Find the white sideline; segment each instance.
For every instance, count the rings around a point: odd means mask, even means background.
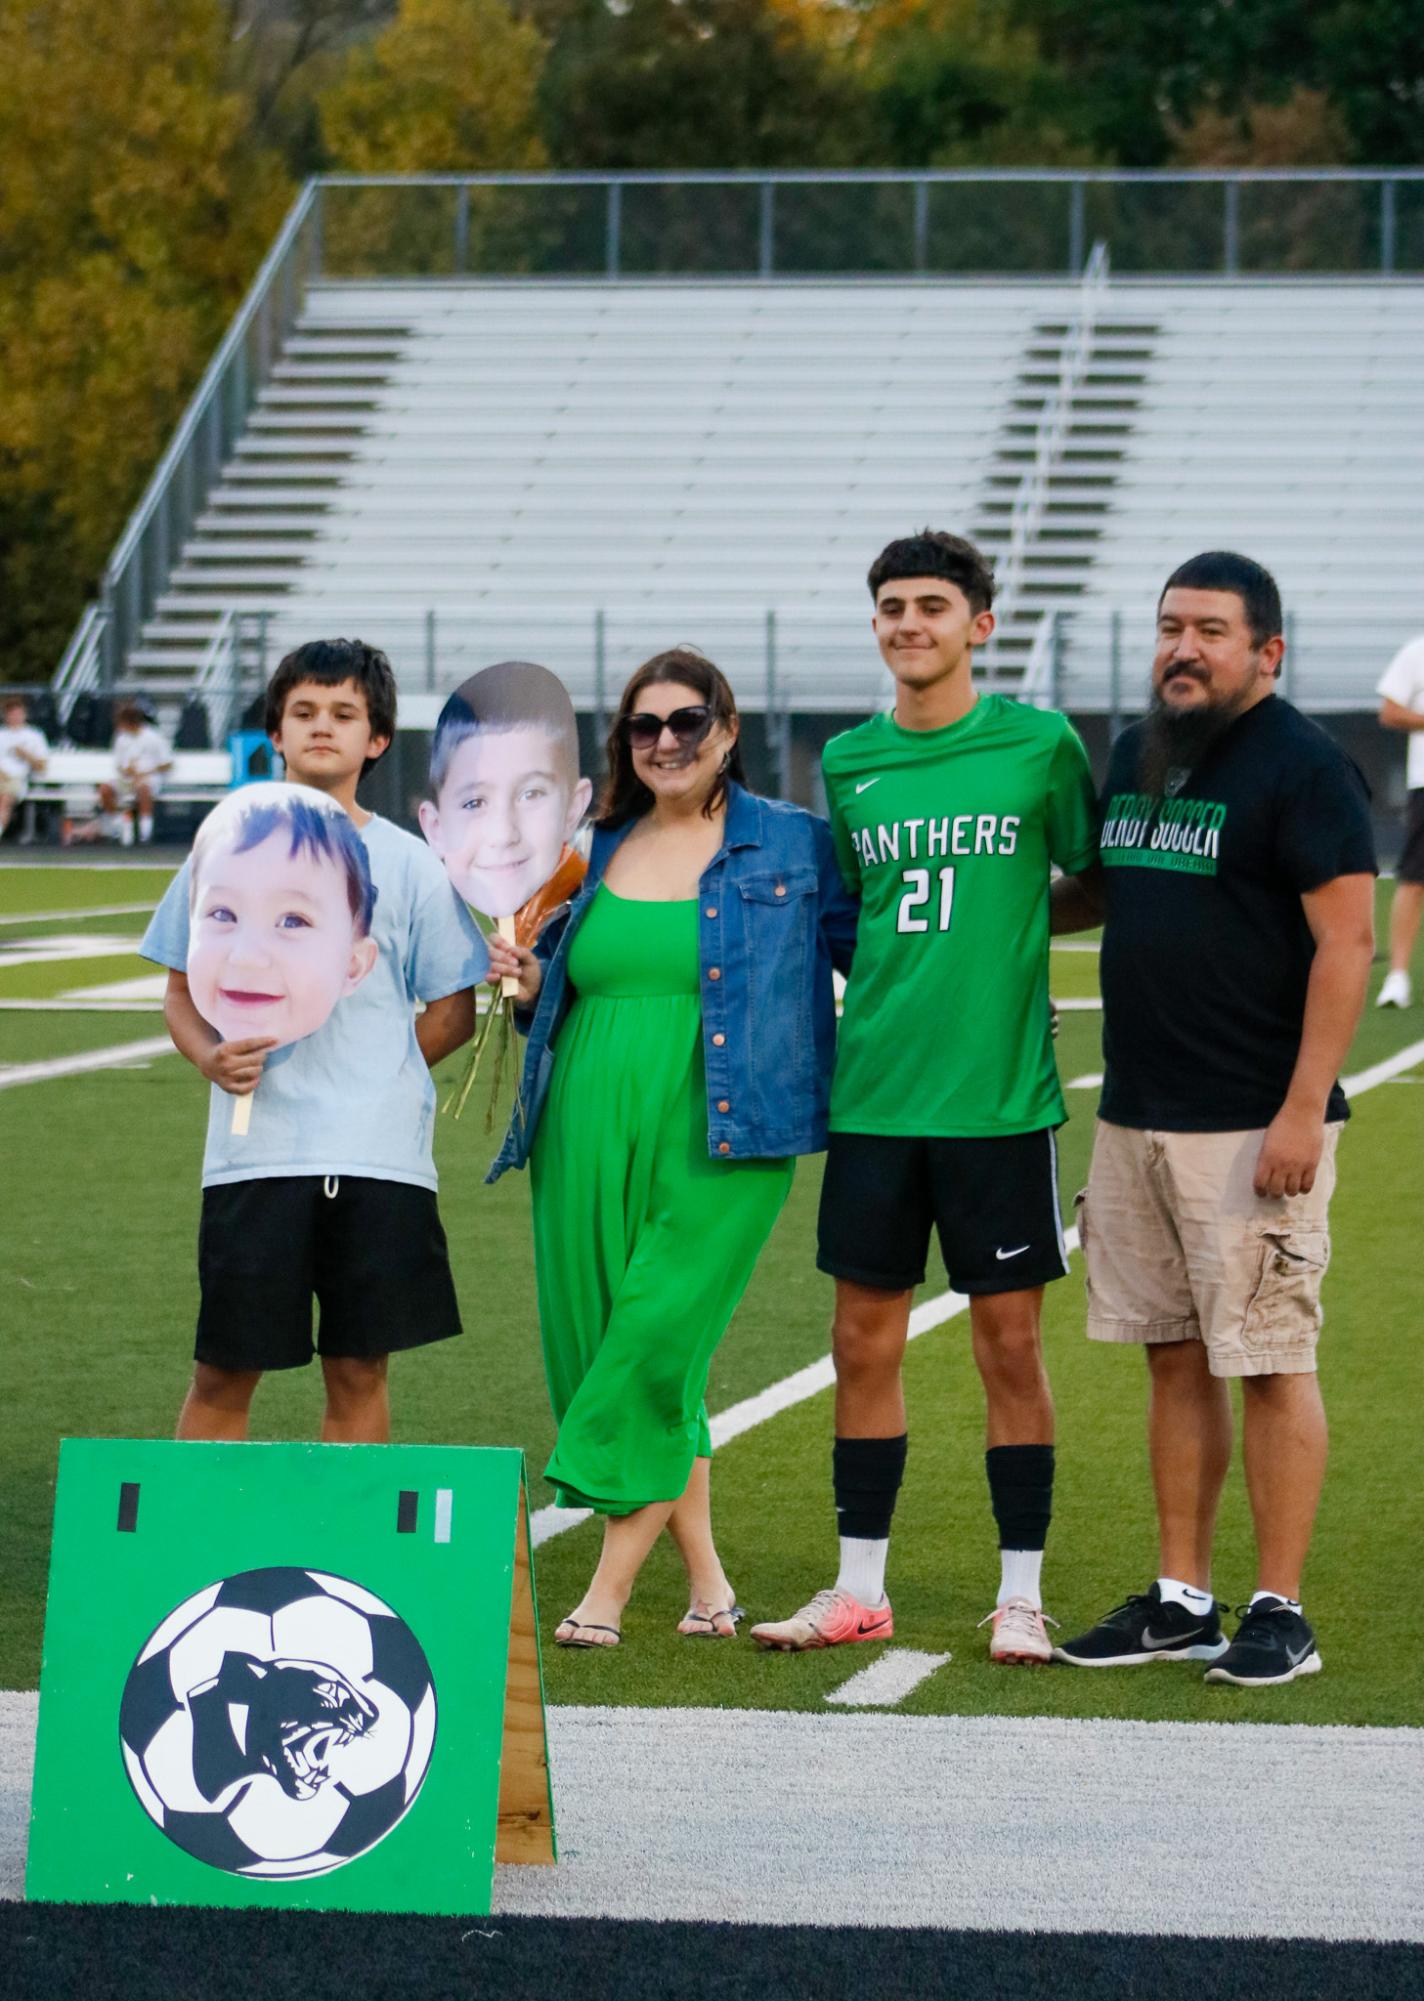
[[[500,1914],[1031,1931],[1424,1941],[1419,1883],[1424,1867],[1424,1732],[1403,1728],[1328,1727],[1236,1721],[1194,1723],[749,1710],[550,1707],[547,1717],[561,1860],[556,1869],[504,1864],[495,1869],[493,1912]],[[22,1896],[38,1698],[0,1691],[0,1900]],[[1164,1815],[1158,1773],[1185,1771],[1210,1810]],[[701,1811],[689,1811],[688,1772],[713,1774]]]
[[[710,1428],[714,1448],[834,1385],[834,1368],[828,1354],[711,1419]],[[1341,1081],[1347,1097],[1355,1097],[1424,1062],[1424,1043],[1421,1039],[1372,1066]],[[948,1291],[921,1303],[912,1311],[909,1334],[911,1340],[963,1312],[969,1303],[964,1295]],[[535,1547],[589,1520],[592,1510],[562,1509],[550,1503],[531,1516],[531,1535]],[[1077,1230],[1068,1231],[1064,1241],[1070,1254],[1080,1246]]]

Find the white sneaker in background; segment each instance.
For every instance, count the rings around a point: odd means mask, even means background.
[[[1395,1007],[1406,1009],[1412,1005],[1412,986],[1409,974],[1402,970],[1392,970],[1385,979],[1376,1000],[1376,1006],[1380,1008]]]

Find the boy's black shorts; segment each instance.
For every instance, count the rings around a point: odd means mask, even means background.
[[[1051,1128],[1025,1134],[980,1138],[927,1138],[831,1133],[821,1194],[817,1267],[835,1277],[890,1291],[909,1290],[924,1281],[931,1229],[936,1227],[952,1289],[971,1296],[1034,1288],[1066,1274],[1068,1266],[1058,1203],[1055,1135]]]
[[[198,1255],[201,1296],[194,1359],[233,1372],[305,1366],[313,1358],[312,1301],[321,1307],[316,1351],[323,1356],[371,1359],[457,1335],[461,1324],[434,1190],[406,1183],[359,1177],[294,1176],[245,1180],[204,1189]]]

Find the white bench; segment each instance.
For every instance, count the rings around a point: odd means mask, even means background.
[[[115,769],[111,750],[51,749],[43,774],[32,778],[24,802],[23,839],[34,838],[34,809],[41,804],[60,804],[68,814],[96,811],[99,784],[114,781]],[[215,803],[232,787],[232,757],[225,751],[174,752],[171,768],[163,775],[158,807]]]

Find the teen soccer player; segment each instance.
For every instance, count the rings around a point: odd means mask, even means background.
[[[1087,755],[1066,717],[974,690],[972,655],[993,633],[991,568],[977,549],[953,535],[928,531],[890,544],[869,570],[876,638],[897,687],[894,709],[832,740],[823,759],[830,816],[845,879],[862,904],[832,1089],[829,1148],[821,1201],[818,1266],[836,1279],[833,1353],[837,1375],[833,1475],[841,1554],[837,1581],[787,1620],[752,1629],[761,1646],[793,1650],[890,1637],[894,1623],[884,1584],[890,1525],[906,1458],[907,1428],[900,1372],[913,1290],[923,1280],[931,1228],[937,1228],[952,1287],[969,1295],[972,1346],[988,1403],[986,1475],[1001,1548],[1001,1579],[990,1644],[991,1660],[1017,1664],[1050,1659],[1039,1581],[1053,1487],[1053,1409],[1039,1344],[1042,1287],[1068,1270],[1057,1199],[1054,1131],[1066,1115],[1051,1048],[1048,964],[1050,862],[1075,872],[1096,860],[1096,811]]]
[[[374,942],[374,961],[315,1031],[281,1049],[282,1023],[259,1021],[263,1031],[228,1039],[201,1016],[188,982],[191,861],[174,878],[142,942],[144,955],[170,968],[164,1013],[175,1045],[213,1084],[204,1166],[199,1261],[201,1296],[193,1380],[178,1423],[181,1439],[245,1438],[251,1401],[263,1371],[311,1361],[313,1295],[320,1306],[318,1348],[327,1396],[321,1436],[341,1442],[384,1442],[389,1436],[387,1365],[390,1353],[458,1334],[460,1322],[437,1205],[431,1140],[436,1097],[429,1069],[471,1037],[475,988],[489,967],[483,940],[426,844],[358,806],[357,782],[389,746],[395,725],[395,684],[386,655],[355,640],[304,644],[282,661],[267,691],[266,727],[291,779],[324,794],[350,816],[366,853],[375,902],[347,956]],[[234,1135],[225,1096],[256,1093],[249,1132]]]

